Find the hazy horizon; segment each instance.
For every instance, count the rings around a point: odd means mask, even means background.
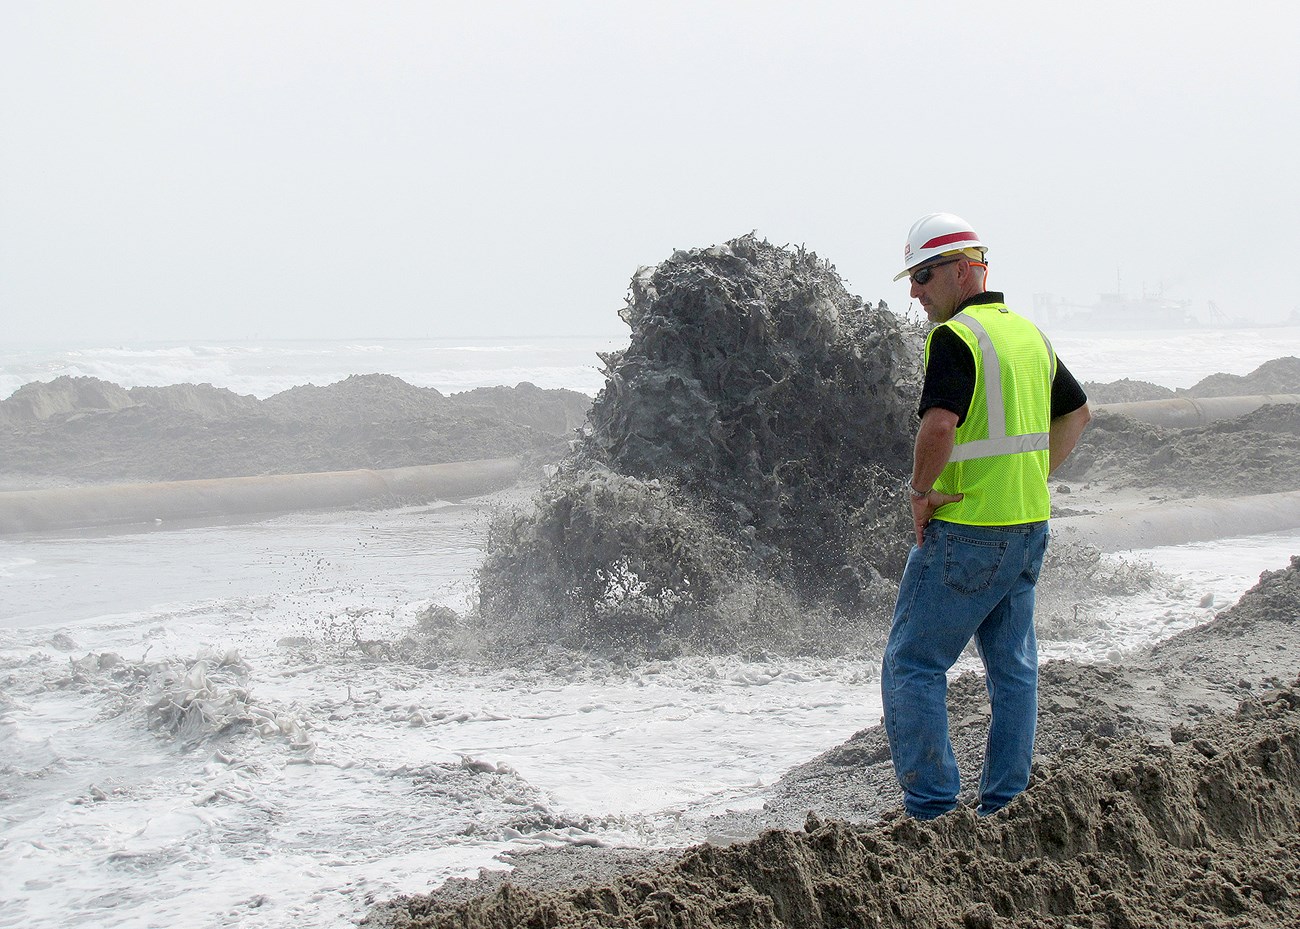
[[[919,214],[944,209],[966,217],[990,246],[991,284],[1025,312],[1041,292],[1080,306],[1118,289],[1187,301],[1203,319],[1211,301],[1225,317],[1276,323],[1300,308],[1276,267],[1300,245],[1292,214],[1300,188],[1293,166],[1300,81],[1289,44],[1300,14],[1284,3],[1253,4],[1251,16],[1207,3],[1093,4],[1085,13],[1025,2],[877,9],[840,1],[798,7],[771,2],[475,4],[288,2],[186,6],[149,2],[6,5],[0,10],[0,300],[9,342],[387,338],[626,333],[617,312],[636,268],[754,231],[775,244],[804,245],[836,265],[851,292],[906,313],[907,283],[894,283],[906,230]]]

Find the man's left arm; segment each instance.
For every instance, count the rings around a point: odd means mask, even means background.
[[[1051,389],[1051,416],[1049,428],[1049,446],[1050,454],[1049,475],[1063,463],[1074,449],[1083,431],[1091,417],[1085,392],[1058,357],[1056,370]]]
[[[1049,475],[1061,465],[1073,450],[1091,417],[1089,409],[1086,403],[1073,411],[1051,420],[1049,430],[1049,446],[1050,454]]]

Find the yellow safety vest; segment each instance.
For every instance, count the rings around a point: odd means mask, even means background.
[[[953,453],[934,486],[940,492],[964,494],[962,501],[938,507],[935,518],[961,524],[989,526],[1014,525],[1047,520],[1051,512],[1048,485],[1051,387],[1056,368],[1056,357],[1050,343],[1032,322],[1009,311],[1003,303],[971,305],[945,323],[973,352],[976,375],[973,397],[966,418],[956,431]],[[928,366],[932,332],[926,343],[925,361]]]

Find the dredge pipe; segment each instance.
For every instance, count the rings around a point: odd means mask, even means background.
[[[188,519],[198,519],[340,507],[391,500],[396,501],[458,500],[502,489],[514,483],[522,469],[518,459],[500,458],[390,469],[291,474],[233,478],[91,486],[0,492],[0,535],[7,534]]]
[[[1051,522],[1053,537],[1086,543],[1108,552],[1156,547],[1289,530],[1300,526],[1300,490],[1229,499],[1197,498],[1168,502],[1102,514],[1053,518]]]
[[[1149,424],[1177,428],[1187,428],[1205,425],[1212,422],[1240,417],[1266,405],[1300,403],[1300,394],[1277,394],[1227,397],[1188,398],[1180,397],[1155,400],[1095,405],[1091,407],[1093,412],[1114,412]]]

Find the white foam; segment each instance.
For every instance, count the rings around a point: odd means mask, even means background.
[[[0,907],[0,918],[26,925],[69,925],[110,911],[115,924],[332,925],[362,913],[366,896],[413,892],[488,864],[505,849],[541,844],[690,841],[690,820],[728,800],[743,805],[754,789],[870,721],[875,696],[871,669],[857,662],[747,662],[736,659],[682,659],[618,673],[574,659],[562,674],[529,670],[423,668],[369,659],[363,648],[339,648],[326,632],[304,637],[324,660],[304,661],[301,651],[276,644],[283,632],[298,630],[299,600],[267,593],[251,611],[245,598],[232,609],[238,625],[217,629],[218,604],[181,612],[93,617],[60,632],[94,654],[71,663],[48,644],[53,627],[10,630],[5,662],[27,705],[9,709],[5,742],[27,746],[28,765],[13,778],[17,799],[8,809],[0,861],[21,891]],[[201,703],[213,709],[202,726],[186,728],[156,709],[169,698],[181,710]],[[241,642],[242,654],[184,655],[190,642]],[[391,612],[375,621],[399,626],[402,618]],[[122,659],[99,657],[116,644]],[[239,671],[216,681],[218,666]]]
[[[34,569],[37,563],[33,558],[12,556],[0,557],[0,577],[11,583],[17,583],[25,579],[31,579],[38,576]]]

